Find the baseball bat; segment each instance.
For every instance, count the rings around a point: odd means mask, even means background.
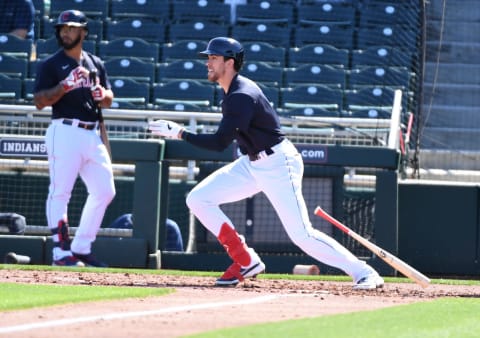
[[[360,243],[386,262],[389,265],[423,287],[427,287],[430,283],[430,279],[394,255],[371,242],[355,232],[331,216],[318,206],[313,213],[323,218]]]
[[[98,115],[99,123],[100,136],[102,141],[105,146],[110,157],[111,160],[112,158],[111,149],[109,140],[107,132],[104,121],[102,110],[100,106],[100,103],[97,103],[96,107]],[[91,81],[95,84],[96,84],[96,80],[97,74],[95,70],[91,70],[89,74],[90,78]]]

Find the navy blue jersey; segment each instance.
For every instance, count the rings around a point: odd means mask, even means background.
[[[244,154],[254,155],[279,143],[284,139],[284,135],[281,131],[281,125],[277,114],[260,88],[254,82],[247,78],[237,74],[232,80],[227,94],[225,93],[221,104],[223,117],[215,134],[201,134],[185,133],[185,140],[194,145],[212,150],[221,151],[228,147],[234,139],[237,141],[240,151]]]
[[[90,88],[93,84],[87,82],[85,86],[71,91],[65,94],[62,98],[52,105],[52,119],[62,118],[77,119],[89,122],[94,122],[98,120],[98,115],[96,109],[96,104],[91,94]],[[79,66],[78,61],[65,54],[64,50],[60,49],[56,53],[41,61],[37,66],[37,71],[34,89],[34,93],[42,90],[49,89],[57,85],[61,81],[66,78],[73,69]],[[81,65],[89,70],[96,70],[101,84],[105,89],[111,89],[107,74],[103,62],[96,56],[83,51]]]

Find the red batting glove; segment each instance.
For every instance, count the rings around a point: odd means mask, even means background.
[[[105,90],[102,86],[98,84],[92,87],[91,88],[91,92],[94,100],[98,102],[102,101],[105,97]]]
[[[88,71],[84,68],[80,66],[72,70],[66,78],[60,82],[62,85],[65,92],[69,92],[73,90],[81,87],[86,83]]]

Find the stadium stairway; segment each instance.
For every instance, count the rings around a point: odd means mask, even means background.
[[[480,170],[480,124],[480,115],[477,110],[480,105],[479,89],[480,63],[478,56],[480,49],[480,37],[478,33],[480,26],[480,11],[478,11],[478,0],[465,0],[463,1],[447,1],[444,9],[442,1],[432,1],[427,4],[426,11],[427,32],[426,41],[426,58],[424,82],[423,119],[425,123],[421,141],[423,165],[428,166],[434,162],[439,163],[435,158],[446,152],[468,152],[476,159],[471,161],[461,161],[456,163],[457,169]],[[451,160],[443,163],[451,164]]]

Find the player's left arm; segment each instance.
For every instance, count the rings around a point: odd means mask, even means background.
[[[112,104],[114,96],[109,79],[108,78],[107,72],[104,66],[103,62],[101,62],[99,67],[100,69],[97,86],[99,86],[101,91],[101,93],[98,100],[96,100],[101,108],[109,108]]]

